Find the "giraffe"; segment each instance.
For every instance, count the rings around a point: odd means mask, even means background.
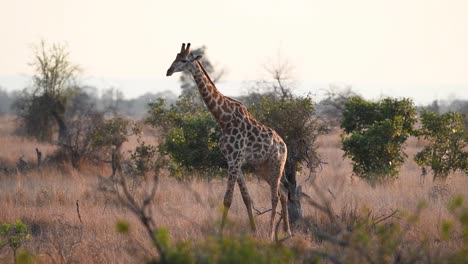
[[[256,233],[256,227],[252,209],[252,203],[241,168],[243,164],[251,164],[255,169],[256,173],[270,185],[272,208],[270,222],[270,239],[274,239],[274,225],[278,200],[280,200],[282,208],[284,232],[291,236],[287,206],[287,196],[281,189],[280,183],[287,156],[287,147],[282,138],[273,129],[262,124],[255,119],[241,102],[223,95],[215,86],[200,61],[201,55],[195,56],[190,51],[190,43],[184,43],[171,66],[167,71],[167,76],[171,76],[175,72],[187,71],[191,73],[205,104],[221,128],[222,134],[219,143],[219,147],[228,164],[228,181],[223,203],[224,207],[220,231],[221,235],[225,225],[228,212],[231,205],[235,183],[237,182],[247,211],[252,232]]]

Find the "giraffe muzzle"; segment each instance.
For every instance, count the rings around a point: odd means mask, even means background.
[[[170,67],[167,71],[166,76],[171,76],[173,73],[173,71]]]

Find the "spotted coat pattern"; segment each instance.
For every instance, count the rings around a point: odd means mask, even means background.
[[[228,179],[227,188],[224,198],[224,209],[221,226],[222,232],[232,200],[235,183],[238,183],[243,200],[246,206],[252,231],[256,230],[255,222],[252,211],[252,203],[241,168],[243,164],[251,164],[255,169],[256,173],[268,183],[271,189],[271,197],[272,209],[270,221],[270,238],[274,238],[274,225],[278,200],[280,200],[284,217],[283,224],[284,231],[291,235],[287,206],[287,196],[280,189],[280,181],[283,173],[287,155],[287,147],[283,140],[273,129],[262,124],[255,119],[241,102],[223,95],[217,89],[199,60],[190,53],[190,43],[185,49],[185,44],[168,71],[168,76],[177,71],[190,71],[198,87],[200,93],[207,107],[222,129],[222,134],[219,144],[220,149],[228,164]]]

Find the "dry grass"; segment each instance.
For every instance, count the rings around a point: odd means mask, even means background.
[[[10,175],[0,175],[0,223],[23,219],[31,228],[32,237],[24,246],[43,263],[59,263],[75,261],[83,263],[126,263],[142,261],[155,254],[145,232],[133,215],[112,198],[98,190],[98,176],[109,175],[109,168],[89,166],[80,171],[72,170],[66,172],[53,168],[42,168],[26,174]],[[447,200],[454,195],[461,195],[468,201],[468,176],[460,174],[451,175],[443,190],[434,190],[435,184],[428,178],[422,184],[419,169],[411,159],[423,144],[412,138],[408,143],[406,152],[409,156],[401,171],[399,180],[391,184],[373,188],[356,178],[351,178],[351,165],[348,159],[343,159],[339,141],[339,130],[321,138],[319,142],[319,151],[326,164],[316,177],[315,182],[328,196],[336,213],[341,217],[352,211],[370,210],[378,215],[387,213],[394,209],[409,213],[414,212],[421,201],[428,201],[427,208],[421,212],[421,220],[409,231],[415,240],[426,236],[432,241],[440,240],[440,226],[442,221],[451,217],[446,208]],[[222,180],[182,182],[163,176],[154,202],[157,224],[168,228],[173,240],[197,242],[215,234],[218,224],[226,182]],[[0,161],[14,163],[23,155],[29,161],[35,161],[35,147],[39,147],[45,155],[50,154],[56,147],[15,136],[13,117],[2,117],[0,121]],[[250,232],[244,205],[238,191],[235,191],[233,204],[229,214],[230,218],[228,232],[235,234]],[[270,194],[266,184],[250,175],[248,186],[256,208],[267,209],[270,204]],[[257,215],[258,231],[257,239],[267,240],[269,214]],[[307,218],[319,225],[324,216],[314,208],[304,204],[304,213]],[[289,243],[299,243],[308,247],[317,247],[310,235],[298,233]],[[115,222],[121,219],[129,220],[131,229],[129,235],[118,234],[115,229]],[[308,174],[300,175],[299,183],[303,186],[303,191],[314,197],[314,192]],[[4,248],[0,253],[0,263],[11,261],[12,253]],[[76,204],[78,200],[83,224],[78,218]],[[136,143],[132,139],[125,148],[130,150]],[[156,140],[148,135],[144,140],[153,144]]]

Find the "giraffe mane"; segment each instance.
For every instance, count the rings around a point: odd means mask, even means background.
[[[200,61],[196,61],[202,70],[205,76],[207,76],[207,78],[212,86],[215,88],[216,88],[216,86],[213,82],[211,78],[208,74],[206,70]]]

